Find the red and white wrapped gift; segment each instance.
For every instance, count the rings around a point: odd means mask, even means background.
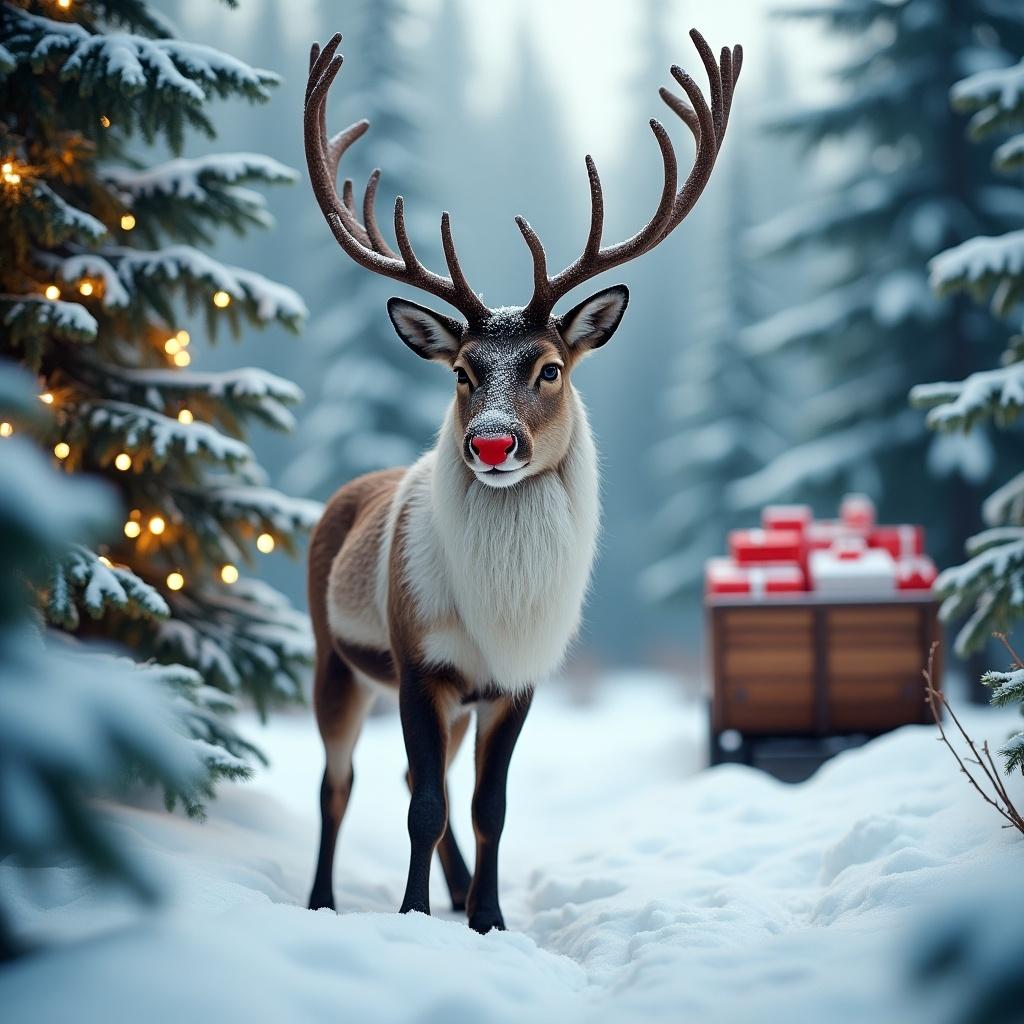
[[[766,530],[781,530],[794,531],[803,534],[813,521],[813,513],[810,505],[787,504],[767,505],[762,512],[762,527]]]
[[[810,523],[805,530],[804,535],[806,546],[811,550],[831,548],[834,544],[845,539],[864,537],[864,532],[848,525],[839,520],[817,520]]]
[[[801,592],[806,589],[806,579],[803,571],[798,564],[768,564],[759,566],[739,565],[729,558],[711,558],[706,563],[706,592],[710,595],[746,595],[755,601],[776,595]]]
[[[875,505],[871,498],[865,494],[846,494],[841,501],[840,510],[840,520],[846,526],[865,531],[872,529],[876,521],[876,510]]]
[[[917,555],[896,560],[896,571],[897,589],[902,590],[931,590],[937,576],[937,569],[933,561],[929,556]]]
[[[800,533],[792,530],[776,530],[751,529],[730,531],[729,544],[731,556],[736,563],[747,566],[774,563],[797,563],[801,560],[803,549],[803,541]]]
[[[893,594],[897,588],[896,562],[887,550],[863,546],[858,548],[855,542],[848,541],[835,548],[811,551],[808,560],[810,586],[816,593],[838,597],[851,596],[880,597]]]
[[[924,530],[922,526],[906,524],[902,525],[883,525],[874,527],[868,534],[869,547],[886,549],[897,559],[905,559],[923,555],[925,550]]]

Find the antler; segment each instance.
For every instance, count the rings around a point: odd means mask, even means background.
[[[335,54],[343,36],[337,32],[322,49],[316,42],[312,46],[304,109],[304,133],[306,157],[314,194],[339,245],[357,263],[369,270],[433,294],[456,308],[472,323],[486,319],[491,312],[472,290],[461,269],[452,238],[449,214],[444,212],[441,218],[441,239],[450,277],[443,277],[427,269],[419,260],[408,237],[402,196],[395,199],[394,228],[399,253],[395,253],[384,239],[375,218],[375,198],[381,172],[375,168],[368,181],[363,198],[363,223],[359,222],[355,209],[352,182],[346,178],[340,199],[337,190],[337,174],[340,161],[347,149],[367,131],[370,122],[362,119],[328,140],[326,128],[326,104],[327,94],[343,63],[343,57]]]
[[[653,249],[677,227],[693,208],[710,178],[727,127],[734,90],[742,65],[742,47],[723,48],[718,63],[704,38],[695,28],[690,34],[708,74],[711,98],[710,109],[695,81],[678,66],[671,67],[671,74],[687,95],[689,103],[665,89],[660,90],[660,97],[685,123],[695,138],[697,148],[692,169],[677,193],[677,163],[674,149],[666,131],[659,121],[652,119],[649,124],[660,147],[664,168],[664,183],[658,207],[646,225],[629,239],[602,248],[604,209],[603,191],[595,163],[588,154],[586,160],[591,196],[591,224],[586,244],[579,258],[552,277],[548,275],[546,257],[541,241],[525,219],[517,216],[516,222],[531,252],[534,268],[534,293],[523,314],[534,323],[546,324],[554,305],[561,297],[584,281]]]

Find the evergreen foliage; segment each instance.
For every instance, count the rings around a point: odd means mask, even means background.
[[[298,294],[245,268],[224,265],[207,252],[222,229],[238,232],[272,223],[262,197],[250,186],[292,181],[294,173],[270,158],[247,152],[188,158],[180,153],[191,133],[213,135],[208,105],[215,98],[267,99],[278,77],[209,47],[178,40],[163,18],[139,0],[75,0],[67,6],[40,2],[0,2],[0,234],[6,246],[0,266],[0,354],[19,361],[36,377],[39,396],[53,415],[28,427],[64,473],[106,478],[121,497],[121,525],[99,537],[68,532],[77,542],[54,557],[40,589],[40,609],[55,629],[115,643],[159,665],[145,672],[169,687],[210,774],[186,800],[191,811],[216,778],[244,776],[256,751],[227,722],[238,695],[254,699],[260,709],[299,697],[312,646],[304,619],[267,585],[239,579],[238,565],[254,560],[253,549],[293,548],[295,538],[314,524],[319,506],[273,492],[242,435],[251,422],[287,431],[301,393],[294,384],[258,369],[192,373],[187,325],[210,333],[278,323],[294,332],[306,314]],[[169,150],[173,159],[149,162],[150,143]],[[14,437],[0,438],[5,464]]]
[[[905,394],[919,380],[956,379],[993,361],[1003,344],[999,324],[990,313],[956,296],[934,297],[923,269],[937,253],[976,235],[1002,233],[1024,224],[1024,205],[991,168],[992,146],[988,139],[972,150],[962,145],[966,107],[974,106],[974,130],[997,118],[1003,95],[991,86],[991,68],[1008,63],[1024,46],[1024,9],[992,0],[905,0],[846,0],[841,4],[794,7],[784,13],[814,21],[850,41],[847,58],[835,74],[839,87],[835,96],[774,114],[772,126],[800,139],[833,170],[831,191],[770,221],[754,235],[759,252],[773,255],[814,254],[818,287],[813,301],[795,305],[752,326],[745,334],[749,350],[768,360],[787,350],[820,362],[825,391],[819,403],[824,415],[805,425],[803,442],[760,473],[739,483],[735,494],[751,506],[784,494],[831,505],[844,489],[866,490],[880,499],[881,513],[926,524],[930,547],[942,561],[954,556],[975,521],[973,487],[993,470],[994,453],[983,434],[932,437],[906,407]],[[949,104],[950,89],[967,74],[982,71],[970,93],[958,86],[956,111]]]
[[[43,428],[47,417],[31,374],[0,358],[0,422],[7,424],[0,463],[0,842],[0,861],[10,857],[27,867],[52,863],[55,857],[71,855],[97,873],[125,882],[146,898],[155,895],[155,884],[89,804],[90,797],[110,793],[132,775],[162,784],[171,799],[182,797],[191,809],[208,789],[210,776],[200,769],[209,754],[222,761],[222,775],[247,772],[246,764],[229,753],[230,734],[219,744],[211,728],[185,728],[182,705],[190,716],[202,715],[206,699],[199,674],[181,666],[140,665],[64,642],[46,631],[35,607],[37,591],[47,588],[50,572],[89,574],[97,607],[109,602],[141,608],[151,603],[155,614],[167,614],[157,592],[136,593],[133,588],[147,588],[138,578],[97,564],[87,548],[67,549],[69,538],[86,541],[116,523],[117,503],[112,492],[95,481],[72,478],[51,466],[24,432]],[[0,958],[16,951],[18,942],[11,932],[0,900]]]
[[[967,616],[955,642],[961,655],[980,648],[994,631],[1007,632],[1024,618],[1024,473],[1017,474],[990,496],[981,507],[986,529],[967,541],[967,561],[942,573],[935,586],[945,596],[941,615],[948,621]],[[1024,350],[1016,337],[1003,353],[1000,367],[973,373],[963,380],[919,385],[910,393],[913,404],[928,409],[927,425],[939,431],[967,431],[990,419],[996,426],[1015,435],[1014,440],[1019,445],[1019,430],[1014,429],[1024,407]],[[936,256],[930,263],[932,286],[939,292],[966,291],[979,302],[988,301],[994,313],[1003,317],[1018,313],[1024,303],[1024,232],[1017,231],[994,237],[971,239]],[[955,105],[971,113],[970,132],[978,141],[1024,126],[1024,67],[1024,63],[1003,69],[982,71],[956,84],[951,95]],[[992,688],[991,703],[1024,705],[1024,665],[1014,653],[1012,670],[986,672],[981,681]],[[1024,732],[1014,736],[1002,752],[1008,769],[1024,769]],[[1014,173],[1015,167],[1002,146],[995,151],[994,162],[1003,173]]]

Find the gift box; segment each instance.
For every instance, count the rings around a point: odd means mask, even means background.
[[[735,562],[741,565],[756,565],[768,563],[795,563],[801,560],[803,548],[801,533],[790,530],[776,530],[750,529],[730,531],[729,544],[731,556]]]
[[[863,547],[858,550],[850,541],[850,546],[833,549],[811,551],[808,559],[810,587],[816,592],[824,595],[884,597],[895,592],[897,578],[895,561],[890,553],[885,549]]]
[[[844,539],[865,537],[865,532],[849,525],[839,520],[817,520],[808,525],[804,533],[804,542],[810,550],[831,548],[835,543]]]
[[[931,590],[937,576],[937,569],[931,558],[922,555],[898,559],[896,563],[896,581],[898,590]]]
[[[904,559],[923,555],[925,550],[924,527],[913,525],[896,525],[894,526],[877,526],[868,533],[869,547],[887,549],[895,559]]]
[[[803,534],[813,520],[813,514],[810,506],[804,505],[788,504],[790,505],[770,505],[765,507],[762,512],[762,527],[767,530],[781,530],[794,531]]]
[[[706,564],[706,592],[710,595],[747,595],[756,600],[771,596],[805,591],[806,587],[806,577],[798,564],[776,564],[759,566],[739,565],[730,558],[712,558]]]
[[[869,530],[874,527],[876,520],[876,511],[874,503],[868,496],[861,494],[848,494],[841,500],[840,511],[840,521],[849,527],[861,530]]]

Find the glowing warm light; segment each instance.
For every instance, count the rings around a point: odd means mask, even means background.
[[[177,338],[173,337],[168,339],[164,344],[164,349],[167,354],[172,355],[176,354],[180,350],[181,346]]]
[[[91,282],[87,281],[80,282],[79,288],[80,294],[87,297],[93,294],[94,286]]]
[[[262,533],[257,537],[256,544],[257,549],[262,553],[267,554],[272,552],[275,547],[275,541],[272,535],[266,533]]]
[[[134,520],[128,520],[124,525],[124,533],[129,539],[134,539],[141,535],[141,527],[140,523]]]
[[[229,306],[232,300],[231,295],[225,291],[219,290],[213,294],[213,302],[216,307],[221,308],[225,308]]]
[[[100,115],[100,123],[102,127],[106,129],[111,126],[111,122],[109,118],[105,115]]]
[[[0,438],[9,438],[14,432],[13,426],[10,422],[4,421],[0,423]]]
[[[103,555],[98,556],[98,561],[106,567],[108,568],[112,567],[112,563],[109,558]]]
[[[187,425],[193,423],[194,419],[193,413],[188,409],[183,409],[179,411],[177,418],[179,423]]]
[[[173,591],[178,591],[182,589],[185,581],[183,575],[179,572],[171,572],[166,579],[167,588]]]
[[[174,354],[173,361],[177,367],[185,367],[189,365],[191,361],[190,355],[187,351],[181,350]]]
[[[70,454],[71,449],[68,443],[64,442],[59,442],[53,447],[54,455],[60,460],[66,459]]]
[[[61,292],[59,287],[54,284],[50,284],[45,288],[44,293],[45,297],[50,300],[56,300],[60,298]]]
[[[45,404],[50,405],[54,404],[54,397],[52,393],[48,392],[45,392],[39,395],[39,400]]]
[[[187,347],[190,342],[190,335],[187,330],[181,329],[176,334],[176,339],[181,347]]]
[[[148,527],[151,533],[155,535],[160,535],[164,533],[166,526],[165,520],[159,516],[154,516],[149,520]]]
[[[133,214],[128,213],[121,216],[120,221],[120,225],[123,230],[128,231],[132,230],[136,224],[136,219]]]
[[[5,175],[10,174],[13,170],[13,163],[8,161],[3,163],[0,167],[0,173]]]
[[[127,452],[121,452],[114,458],[114,465],[116,469],[123,472],[129,470],[132,465],[132,458]]]
[[[62,9],[66,10],[71,7],[72,0],[57,0],[57,6]]]
[[[234,584],[239,579],[239,573],[238,568],[231,564],[225,564],[221,569],[221,578],[225,584]]]
[[[4,173],[4,179],[7,183],[15,185],[21,182],[21,174],[14,172]]]

